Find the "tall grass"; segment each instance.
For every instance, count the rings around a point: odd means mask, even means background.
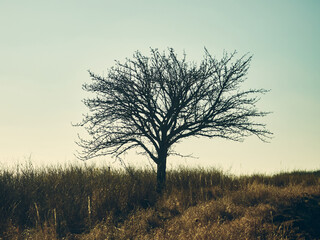
[[[98,168],[73,166],[36,169],[29,165],[16,171],[2,170],[0,174],[0,239],[159,239],[232,239],[241,233],[245,239],[286,239],[285,236],[298,236],[297,234],[314,237],[319,232],[305,228],[296,229],[294,215],[301,217],[298,213],[282,213],[283,209],[294,209],[295,204],[303,208],[304,201],[317,201],[320,196],[320,172],[301,172],[283,173],[272,176],[258,175],[235,177],[214,169],[183,169],[168,171],[167,176],[167,186],[165,192],[160,197],[156,192],[155,172],[147,170],[131,169],[125,170],[111,170],[107,167]],[[320,218],[320,207],[309,205],[315,207],[311,216]],[[287,226],[282,224],[288,222]]]
[[[31,167],[26,168],[16,173],[3,170],[0,177],[0,212],[1,216],[0,225],[0,232],[4,232],[9,223],[23,229],[35,227],[44,222],[54,225],[59,236],[64,236],[68,233],[79,233],[83,232],[98,221],[102,220],[109,214],[111,214],[120,221],[128,215],[128,213],[138,206],[144,207],[154,204],[155,196],[153,175],[151,172],[139,170],[135,171],[133,175],[123,171],[110,171],[109,168],[100,168],[71,166],[67,168],[53,168],[36,170]]]

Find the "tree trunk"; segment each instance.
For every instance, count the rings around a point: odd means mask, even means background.
[[[159,157],[159,161],[157,165],[157,192],[161,194],[163,191],[165,187],[166,179],[166,159],[167,157],[165,153],[164,155],[160,156]]]

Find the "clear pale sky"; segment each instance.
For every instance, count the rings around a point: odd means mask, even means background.
[[[139,50],[148,55],[150,47],[164,49],[172,47],[181,54],[185,51],[190,61],[200,61],[206,47],[213,56],[221,57],[223,50],[230,52],[237,50],[240,56],[249,52],[254,56],[244,87],[272,89],[270,93],[263,95],[258,105],[261,110],[274,112],[262,120],[274,134],[270,143],[264,143],[251,136],[241,143],[215,139],[190,139],[176,146],[176,150],[183,154],[193,154],[196,158],[183,159],[170,156],[168,165],[173,167],[179,165],[191,166],[216,167],[235,173],[269,173],[296,169],[311,170],[320,169],[320,1],[315,0],[301,1],[290,0],[278,1],[237,0],[231,1],[181,1],[175,0],[152,1],[62,0],[48,1],[32,0],[28,1],[0,0],[0,167],[29,159],[36,164],[58,164],[77,161],[75,156],[77,133],[83,133],[82,129],[73,127],[71,123],[78,123],[87,111],[81,100],[88,95],[81,89],[82,83],[90,81],[87,70],[103,75],[114,64],[114,60],[123,60]],[[148,165],[148,160],[141,161],[141,156],[127,155],[127,164]],[[109,164],[114,164],[110,156],[99,160]],[[89,160],[90,164],[98,160]]]

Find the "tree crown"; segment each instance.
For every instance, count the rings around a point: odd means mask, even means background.
[[[265,128],[265,124],[254,122],[253,118],[266,116],[267,112],[258,111],[255,105],[259,98],[255,95],[266,93],[265,89],[258,89],[240,90],[240,85],[246,78],[252,56],[245,55],[235,60],[236,51],[230,54],[224,53],[223,57],[219,60],[211,56],[205,48],[205,56],[199,65],[186,61],[186,54],[180,60],[174,50],[170,49],[166,52],[161,53],[156,49],[151,49],[151,57],[143,56],[138,50],[133,56],[133,59],[127,59],[125,63],[116,62],[115,66],[110,69],[106,78],[89,72],[92,82],[83,85],[83,89],[96,94],[95,98],[85,99],[84,103],[90,109],[91,114],[86,116],[79,125],[85,126],[92,139],[88,140],[80,139],[79,145],[83,147],[83,151],[79,158],[85,159],[101,155],[111,154],[117,156],[132,148],[139,147],[157,163],[161,154],[170,154],[173,145],[181,140],[192,136],[219,137],[237,141],[241,141],[246,136],[255,135],[264,141],[272,134]]]

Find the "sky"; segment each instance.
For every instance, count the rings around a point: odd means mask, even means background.
[[[75,158],[77,134],[84,134],[84,129],[73,127],[71,123],[78,123],[88,111],[81,101],[88,96],[82,89],[82,84],[90,81],[87,69],[103,76],[115,64],[114,60],[124,61],[126,57],[130,58],[137,49],[146,55],[150,54],[150,47],[162,50],[172,46],[180,56],[185,52],[189,61],[200,62],[204,54],[204,46],[214,56],[221,57],[224,51],[230,52],[237,51],[239,57],[247,53],[253,54],[253,58],[244,88],[262,88],[272,90],[262,97],[257,106],[260,110],[273,112],[261,120],[274,135],[269,143],[264,143],[255,137],[247,137],[243,143],[217,139],[191,138],[174,147],[181,154],[193,154],[193,158],[168,157],[168,168],[183,167],[215,167],[234,174],[261,173],[272,173],[295,170],[320,170],[320,78],[320,1],[315,0],[301,1],[291,0],[275,1],[244,0],[210,1],[171,0],[155,1],[146,0],[100,1],[63,0],[44,1],[0,0],[0,168],[31,161],[33,165],[78,164],[85,164]],[[125,156],[125,164],[135,166],[149,166],[149,160],[135,154],[131,153]],[[98,164],[102,163],[112,166],[119,164],[107,156],[102,158],[90,160],[86,163]]]

